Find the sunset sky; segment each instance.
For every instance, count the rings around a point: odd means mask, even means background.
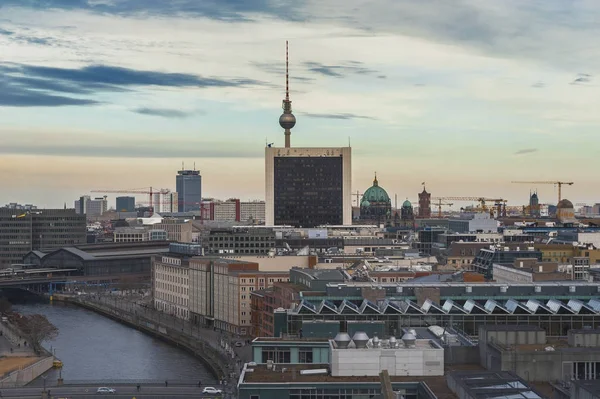
[[[304,0],[177,0],[0,0],[0,206],[9,202],[33,203],[41,207],[60,207],[95,189],[122,189],[148,187],[175,189],[175,174],[182,164],[202,170],[204,195],[219,198],[264,199],[264,143],[283,145],[283,133],[278,123],[284,91],[285,39],[290,41],[291,100],[298,122],[292,132],[292,146],[347,146],[350,139],[353,149],[353,192],[370,187],[374,171],[392,198],[415,200],[424,180],[434,196],[483,196],[507,198],[513,206],[526,203],[530,189],[538,189],[542,203],[556,202],[555,186],[515,185],[511,180],[568,180],[576,184],[563,189],[563,196],[575,202],[599,202],[600,145],[600,92],[596,78],[599,72],[600,3],[596,0],[508,0],[500,1],[468,0]]]

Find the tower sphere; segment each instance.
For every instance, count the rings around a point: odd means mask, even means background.
[[[291,129],[295,126],[296,122],[296,118],[293,114],[289,113],[284,113],[279,117],[279,122],[280,126],[284,129]]]

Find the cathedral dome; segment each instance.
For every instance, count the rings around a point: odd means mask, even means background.
[[[410,201],[406,200],[405,200],[402,205],[403,208],[412,208],[412,205]]]
[[[373,182],[373,186],[369,188],[364,192],[363,197],[361,204],[363,206],[369,206],[364,203],[372,204],[373,203],[391,203],[391,201],[385,189],[384,189],[378,185],[378,181],[376,177]]]
[[[572,202],[566,199],[562,199],[557,205],[558,210],[559,209],[574,208]]]

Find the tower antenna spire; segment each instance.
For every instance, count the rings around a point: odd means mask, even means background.
[[[288,46],[288,42],[286,39],[286,102],[290,103],[289,102],[289,57]]]
[[[285,141],[285,148],[290,148],[290,143],[291,129],[295,126],[296,122],[296,118],[292,113],[291,102],[289,98],[289,60],[288,41],[286,41],[286,89],[285,98],[282,105],[283,110],[283,114],[280,116],[279,121],[280,126],[284,129]]]

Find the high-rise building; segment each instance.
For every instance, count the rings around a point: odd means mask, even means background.
[[[265,149],[266,205],[265,215],[266,225],[291,225],[297,227],[313,227],[323,225],[350,225],[352,221],[351,186],[351,147],[331,148],[291,148],[291,129],[296,125],[296,119],[292,112],[289,96],[289,84],[287,42],[286,43],[286,95],[283,101],[283,113],[278,120],[280,125],[284,130],[285,148],[272,147],[269,143]]]
[[[30,250],[49,250],[86,243],[86,215],[78,215],[74,209],[39,209],[26,211],[14,209],[0,208],[0,268],[5,268],[16,263],[22,263],[24,257]]]
[[[159,213],[173,213],[178,212],[178,192],[164,192],[162,193],[156,193],[153,197],[153,204],[154,212]]]
[[[89,196],[81,196],[79,200],[76,200],[74,203],[75,210],[77,214],[84,214],[89,217],[100,216],[104,214],[107,211],[108,207],[107,197],[97,197],[93,199]]]
[[[199,171],[195,170],[179,170],[176,179],[176,187],[178,206],[178,212],[200,211],[202,198],[201,183],[201,176]]]
[[[119,212],[134,212],[135,210],[135,197],[131,196],[122,196],[116,198],[116,211]]]

